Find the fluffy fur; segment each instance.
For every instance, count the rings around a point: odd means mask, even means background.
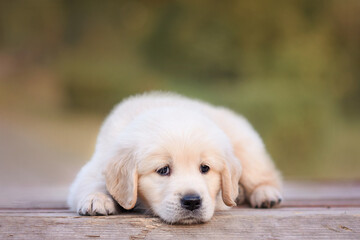
[[[107,215],[119,213],[118,204],[125,209],[133,209],[137,201],[144,203],[153,213],[169,223],[190,223],[205,222],[211,219],[215,209],[226,209],[239,203],[243,194],[253,207],[273,207],[281,202],[281,183],[279,175],[266,151],[262,140],[246,119],[223,107],[216,107],[200,101],[190,99],[171,93],[153,92],[128,98],[115,107],[103,124],[98,137],[95,151],[90,161],[82,168],[71,187],[68,202],[71,209],[82,215]],[[201,198],[201,207],[193,211],[183,208],[179,201],[185,194],[198,194]],[[162,176],[156,171],[166,166],[170,167],[170,176]],[[208,173],[200,173],[200,167],[203,163],[211,168]]]

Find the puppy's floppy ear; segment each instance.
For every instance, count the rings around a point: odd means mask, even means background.
[[[137,169],[134,157],[131,150],[123,150],[111,159],[105,171],[106,185],[108,191],[117,202],[125,209],[131,209],[135,206],[137,199],[137,194],[138,176]]]
[[[222,198],[225,204],[228,206],[233,207],[231,206],[236,206],[235,199],[237,198],[238,194],[238,186],[241,174],[242,168],[239,160],[235,157],[233,153],[230,153],[224,161],[224,165],[223,170],[221,174],[221,182]]]

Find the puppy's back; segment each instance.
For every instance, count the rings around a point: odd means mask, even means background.
[[[211,106],[203,102],[187,98],[173,93],[163,92],[149,92],[151,93],[146,93],[129,97],[121,102],[116,106],[114,108],[109,116],[105,121],[103,127],[107,128],[106,125],[111,125],[111,128],[115,127],[116,130],[119,130],[128,124],[138,116],[147,111],[153,109],[166,107],[177,108],[184,108],[188,110],[193,110],[197,112],[204,112],[205,108],[209,109]]]
[[[98,139],[98,143],[101,142],[105,144],[109,144],[116,139],[118,134],[131,122],[139,116],[147,111],[159,108],[174,108],[190,110],[201,114],[213,122],[221,129],[222,129],[234,144],[239,143],[240,145],[244,145],[256,147],[264,147],[260,137],[247,120],[243,117],[226,108],[211,105],[202,101],[192,99],[173,93],[156,91],[132,96],[124,100],[114,107],[111,113],[105,121],[101,129]],[[103,141],[99,141],[101,137]]]

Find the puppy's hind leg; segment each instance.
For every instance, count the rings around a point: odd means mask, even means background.
[[[236,149],[237,153],[236,154],[241,160],[243,168],[242,176],[240,180],[240,185],[244,186],[245,192],[246,197],[252,207],[259,208],[270,208],[277,205],[282,201],[281,188],[281,182],[280,175],[276,169],[272,161],[266,152],[264,148],[259,146],[259,148],[255,148],[248,150],[240,149]]]
[[[73,211],[75,211],[81,215],[112,215],[118,213],[120,208],[119,206],[109,194],[106,189],[105,179],[100,169],[94,166],[94,163],[90,161],[80,171],[70,189],[70,192],[68,200],[68,204]]]
[[[280,175],[276,169],[271,159],[268,155],[261,139],[259,135],[245,118],[223,108],[217,108],[216,111],[211,112],[211,115],[215,121],[224,131],[228,136],[232,143],[236,157],[240,160],[242,167],[242,175],[240,179],[240,185],[244,188],[246,198],[253,207],[271,207],[280,203],[282,198],[281,193],[281,180]],[[241,202],[241,198],[239,197],[239,202]]]

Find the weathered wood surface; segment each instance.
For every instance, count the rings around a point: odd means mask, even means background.
[[[64,199],[50,198],[43,208],[40,204],[45,203],[46,195],[42,195],[42,200],[32,196],[30,201],[10,202],[6,204],[0,204],[0,239],[360,239],[360,182],[330,182],[316,183],[308,182],[298,183],[294,182],[285,184],[285,202],[280,208],[272,209],[251,209],[245,206],[236,207],[228,211],[221,211],[216,213],[209,223],[194,225],[169,225],[162,222],[159,218],[137,213],[130,213],[114,216],[80,217],[65,208]]]
[[[360,208],[341,208],[331,209],[323,208],[305,209],[291,208],[271,210],[236,208],[231,211],[217,212],[209,223],[196,225],[168,225],[163,223],[157,218],[136,214],[126,214],[117,216],[101,217],[79,217],[72,213],[60,210],[56,211],[8,211],[4,210],[0,211],[1,221],[1,239],[79,239],[85,238],[134,239],[178,239],[182,238],[191,239],[249,239],[253,238],[262,239],[360,239]]]

